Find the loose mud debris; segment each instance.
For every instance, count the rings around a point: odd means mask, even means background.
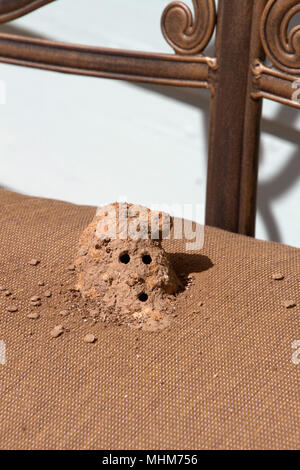
[[[282,274],[280,273],[276,273],[272,275],[272,279],[275,280],[282,280],[286,277]]]
[[[67,310],[63,310],[58,313],[62,316],[67,316],[71,313]]]
[[[92,328],[99,330],[98,321],[104,329],[111,326],[128,326],[134,329],[152,332],[164,330],[169,327],[172,321],[178,316],[177,305],[178,296],[191,287],[195,278],[195,274],[178,274],[170,262],[171,258],[162,247],[162,234],[166,225],[163,213],[155,213],[139,205],[139,214],[143,213],[147,237],[134,239],[121,237],[124,226],[117,225],[115,237],[107,236],[104,221],[108,216],[97,214],[81,236],[77,252],[73,263],[65,267],[58,282],[51,284],[42,271],[47,266],[42,266],[35,283],[36,287],[22,313],[28,320],[36,320],[46,313],[58,324],[50,331],[50,338],[56,338],[73,329],[80,318],[85,325],[85,329]],[[154,214],[159,221],[155,240],[151,237],[150,218]],[[132,204],[125,204],[128,215],[128,224],[137,222],[136,214],[130,212]],[[83,342],[92,343],[97,341],[96,334],[88,333],[83,338]],[[10,292],[9,299],[13,300],[9,286],[3,277],[3,285],[0,289],[4,292]],[[42,261],[34,258],[27,262],[34,267]],[[10,312],[17,312],[19,308],[13,304],[6,308]],[[199,311],[203,304],[202,300],[194,305]],[[37,311],[33,311],[36,307],[42,307]]]
[[[13,313],[18,311],[18,307],[16,306],[9,306],[8,308],[7,306],[7,310],[8,312],[12,312]]]
[[[286,308],[286,309],[290,309],[296,307],[296,303],[295,302],[290,300],[287,300],[282,302],[282,306]]]
[[[62,325],[58,325],[56,326],[51,330],[50,335],[52,338],[56,338],[60,336],[64,331],[64,326]]]
[[[94,334],[87,334],[83,339],[84,342],[87,343],[94,343],[96,340],[96,338]]]
[[[40,260],[38,259],[32,258],[34,259],[29,260],[28,263],[29,264],[33,266],[37,266],[40,262]]]
[[[40,314],[36,312],[32,312],[34,313],[29,313],[27,316],[27,318],[32,319],[38,319],[40,318]]]

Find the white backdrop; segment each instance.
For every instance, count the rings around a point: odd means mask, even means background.
[[[80,203],[97,205],[125,198],[130,201],[146,204],[202,203],[202,209],[197,219],[203,223],[204,213],[209,97],[208,91],[137,85],[117,81],[73,76],[0,64],[0,82],[6,84],[6,104],[0,105],[1,133],[1,170],[0,185],[21,192]],[[25,17],[0,27],[0,31],[99,46],[172,53],[160,32],[160,16],[169,0],[152,0],[144,3],[139,0],[88,0],[59,0]],[[300,192],[300,124],[299,111],[265,101],[260,166],[257,234],[258,238],[278,241],[300,247],[300,221],[299,214]]]

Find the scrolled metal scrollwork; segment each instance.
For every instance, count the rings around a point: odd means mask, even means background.
[[[194,12],[194,18],[190,9],[186,4],[177,1],[173,2],[166,7],[162,15],[161,24],[161,29],[166,40],[177,54],[191,55],[199,53],[206,47],[213,33],[216,22],[216,9],[214,0],[193,0]]]
[[[290,23],[292,19],[300,10],[300,4],[299,0],[269,0],[266,6],[261,22],[261,36],[263,45],[266,53],[270,60],[278,69],[291,74],[300,74],[300,24],[289,30]]]
[[[0,0],[0,23],[4,23],[8,22],[25,15],[45,5],[56,0]]]

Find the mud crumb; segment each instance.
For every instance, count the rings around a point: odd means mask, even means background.
[[[89,313],[90,317],[95,318],[99,315],[99,314],[98,310],[94,309],[90,310]]]
[[[282,302],[282,306],[286,308],[286,309],[290,309],[295,307],[296,305],[297,304],[293,301],[288,301],[290,300]]]
[[[67,316],[71,313],[67,310],[63,310],[58,313],[62,316]]]
[[[53,296],[52,295],[51,291],[46,291],[44,294],[44,296],[49,298],[49,297]]]
[[[58,325],[56,326],[51,330],[50,335],[52,338],[56,338],[60,336],[64,331],[64,326],[62,325]]]
[[[86,343],[93,343],[97,340],[96,339],[95,335],[91,334],[87,334],[84,338],[83,341]]]
[[[38,284],[38,286],[45,286],[45,285],[44,281],[39,281]]]
[[[275,280],[283,280],[285,276],[283,274],[279,273],[276,273],[272,275],[272,279]]]
[[[28,264],[29,264],[33,266],[37,266],[40,262],[40,260],[38,259],[34,259],[34,258],[30,260],[29,259]]]
[[[19,309],[15,306],[11,306],[7,308],[8,312],[17,312],[18,310]]]
[[[39,301],[42,299],[40,297],[35,295],[36,296],[31,297],[30,301],[34,303]]]
[[[169,327],[170,323],[170,322],[169,318],[166,317],[161,320],[156,320],[152,318],[150,318],[144,322],[141,326],[144,331],[154,332],[156,331],[163,330],[168,327]]]
[[[35,312],[31,313],[30,312],[27,316],[27,318],[32,319],[36,319],[40,318],[40,317],[39,313]]]

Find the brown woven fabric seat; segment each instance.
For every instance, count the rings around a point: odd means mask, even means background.
[[[69,332],[56,339],[50,337],[50,331],[58,322],[58,311],[64,307],[54,285],[71,283],[75,275],[65,269],[73,260],[80,233],[93,217],[96,209],[57,201],[29,197],[0,190],[0,238],[1,242],[0,285],[12,292],[11,297],[0,291],[0,339],[6,343],[6,365],[0,365],[0,448],[5,449],[224,449],[288,449],[300,447],[299,404],[299,386],[300,366],[292,362],[292,343],[300,338],[300,250],[273,243],[268,243],[206,227],[204,249],[198,253],[185,253],[183,241],[164,242],[178,270],[195,275],[192,285],[180,298],[177,315],[170,328],[154,333],[134,330],[124,326],[85,323],[74,315],[68,319]],[[38,320],[27,319],[32,295],[43,295],[44,290],[52,290],[52,297],[43,299]],[[92,331],[99,340],[94,344],[83,343],[84,334]],[[280,281],[272,280],[272,274],[281,272],[286,277]],[[297,305],[287,310],[282,303],[292,299]],[[38,267],[27,264],[32,257],[40,260]],[[7,312],[12,303],[18,308],[18,312]],[[46,286],[37,286],[42,279]],[[199,300],[205,305],[198,309]]]

